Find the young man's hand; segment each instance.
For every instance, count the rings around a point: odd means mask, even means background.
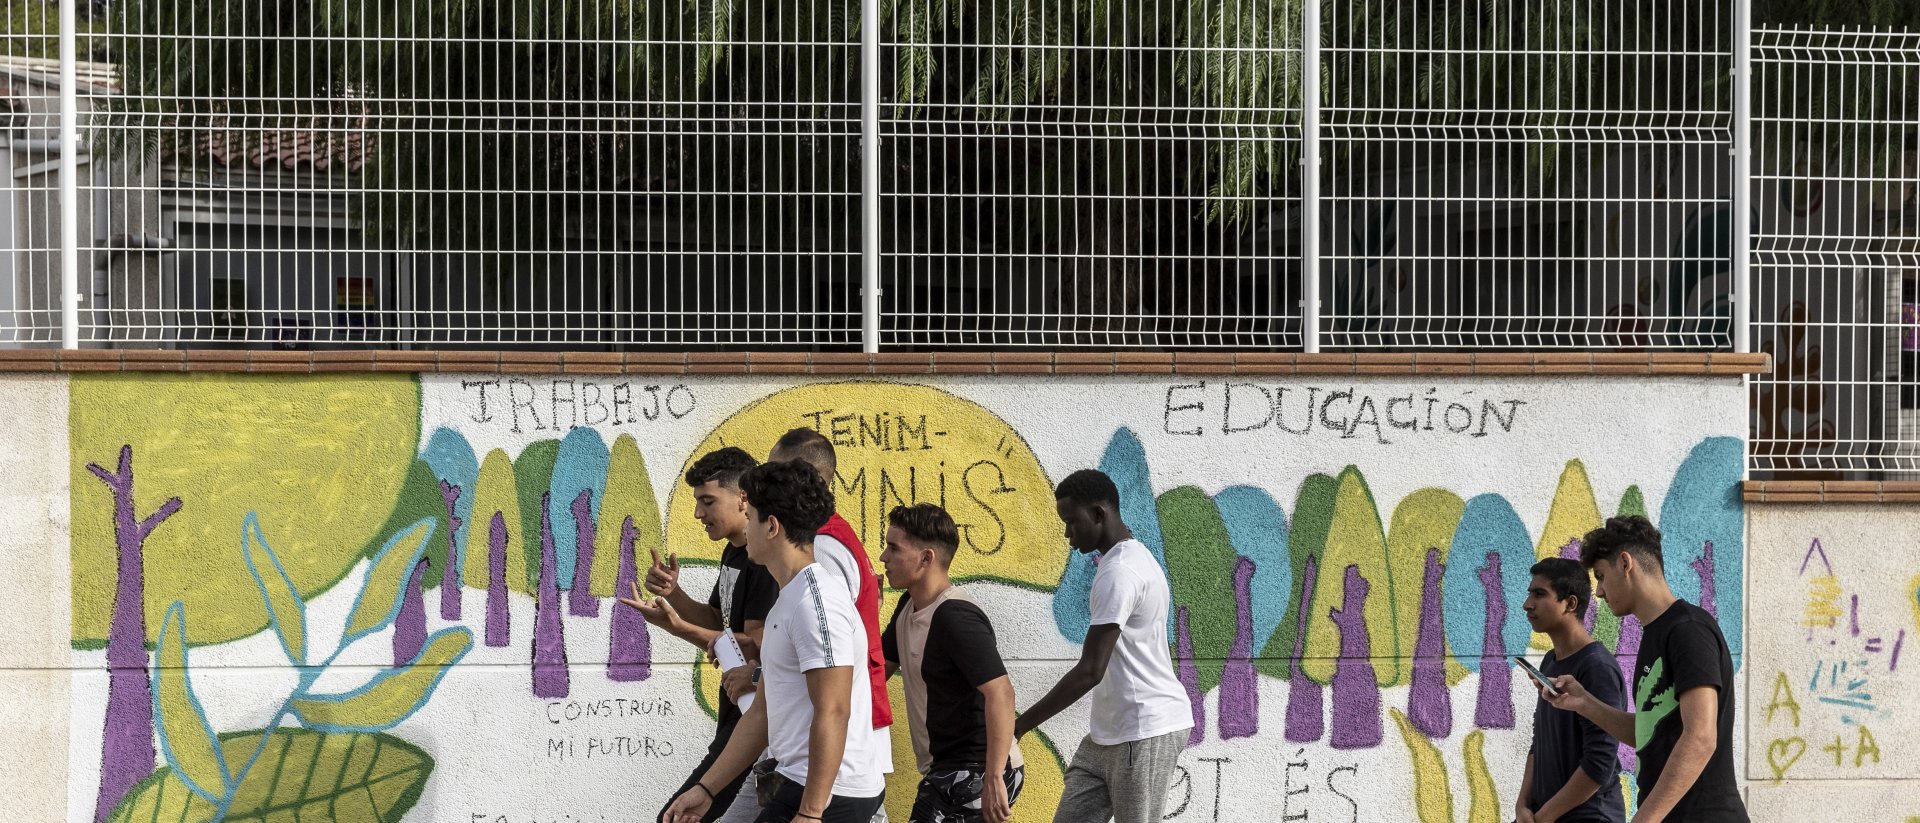
[[[619,602],[639,611],[647,622],[676,635],[682,635],[692,629],[678,614],[665,597],[656,598],[649,603],[643,596],[637,582],[631,585],[630,597],[619,598]]]
[[[989,774],[984,777],[980,799],[982,815],[985,823],[1003,823],[1011,817],[1011,807],[1004,776]]]
[[[751,663],[726,671],[722,678],[722,689],[731,701],[737,704],[742,696],[757,691],[757,685],[752,682],[752,676],[755,665]]]
[[[671,596],[678,588],[679,567],[676,554],[669,553],[664,564],[657,549],[649,549],[653,561],[647,572],[645,584],[647,591],[662,597]]]
[[[698,823],[711,806],[713,799],[711,795],[701,787],[697,785],[681,793],[661,815],[662,823]]]
[[[1583,685],[1572,675],[1559,675],[1551,678],[1553,684],[1561,693],[1557,696],[1552,695],[1544,688],[1540,689],[1541,697],[1556,708],[1583,714],[1592,702],[1592,698]]]
[[[1537,819],[1531,810],[1523,803],[1516,805],[1515,814],[1515,823],[1538,823]]]

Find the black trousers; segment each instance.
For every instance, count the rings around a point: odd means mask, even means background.
[[[821,817],[820,823],[868,823],[884,802],[884,791],[881,795],[868,798],[857,798],[835,795]],[[805,786],[787,779],[775,795],[771,803],[763,807],[755,823],[791,823],[799,810]],[[810,819],[802,818],[803,823],[813,823]]]
[[[655,823],[661,823],[667,807],[682,794],[690,790],[698,792],[693,786],[714,763],[723,751],[733,732],[737,719],[717,727],[714,739],[704,757],[677,791],[668,799],[655,818]],[[713,823],[730,808],[747,775],[743,772],[714,795],[713,802],[709,809],[702,817],[703,823]]]

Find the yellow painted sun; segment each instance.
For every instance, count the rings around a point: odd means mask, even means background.
[[[763,460],[779,436],[798,426],[816,429],[835,443],[838,465],[834,488],[838,511],[854,527],[872,558],[883,548],[887,513],[895,506],[928,501],[944,506],[960,527],[961,544],[952,572],[958,580],[992,579],[1035,588],[1052,588],[1060,578],[1067,554],[1053,503],[1051,484],[1025,440],[1004,421],[972,401],[933,387],[873,381],[810,384],[782,390],[741,410],[717,427],[691,454],[687,463],[714,449],[737,445]],[[693,503],[685,483],[675,483],[667,511],[667,546],[684,558],[717,562],[719,550],[692,515]]]

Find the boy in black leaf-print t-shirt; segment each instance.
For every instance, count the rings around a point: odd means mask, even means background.
[[[1718,706],[1715,750],[1688,793],[1674,806],[1667,819],[1679,821],[1747,821],[1747,816],[1736,783],[1733,740],[1735,680],[1730,651],[1713,615],[1685,600],[1677,600],[1644,628],[1635,668],[1634,688],[1635,726],[1639,764],[1638,785],[1643,798],[1660,782],[1665,766],[1682,736],[1683,724],[1679,711],[1678,696],[1696,688],[1712,688]]]
[[[1735,685],[1731,651],[1712,613],[1676,597],[1667,583],[1660,533],[1644,516],[1615,516],[1580,539],[1580,561],[1594,576],[1595,592],[1616,616],[1636,618],[1643,628],[1632,679],[1633,713],[1622,711],[1595,699],[1573,676],[1552,677],[1557,694],[1541,694],[1553,706],[1580,714],[1616,738],[1634,741],[1639,760],[1636,823],[1746,823],[1749,819],[1734,776],[1732,731],[1735,715]]]

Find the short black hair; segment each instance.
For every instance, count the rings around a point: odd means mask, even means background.
[[[1119,493],[1117,487],[1110,477],[1101,471],[1090,469],[1082,469],[1072,473],[1060,482],[1055,490],[1056,500],[1064,500],[1083,505],[1107,504],[1117,511],[1119,507]]]
[[[749,503],[758,514],[762,523],[770,517],[778,519],[791,541],[798,545],[810,545],[818,532],[834,513],[834,497],[825,482],[810,465],[797,461],[765,463],[752,468],[741,477],[740,483]]]
[[[741,477],[759,463],[751,454],[740,448],[729,446],[709,452],[696,460],[686,473],[685,482],[690,487],[697,487],[707,482],[715,482],[725,488],[738,490]]]
[[[831,441],[817,430],[801,426],[783,434],[772,448],[773,452],[781,454],[788,460],[797,460],[812,466],[824,478],[833,476],[837,468],[837,459],[835,449]]]
[[[1556,557],[1551,557],[1539,561],[1531,567],[1530,574],[1544,579],[1559,599],[1573,598],[1576,602],[1574,615],[1577,619],[1585,621],[1592,598],[1591,581],[1588,571],[1582,564],[1571,559]]]
[[[959,538],[958,527],[950,515],[940,506],[930,503],[918,503],[911,506],[897,506],[891,510],[888,516],[889,525],[900,529],[910,538],[933,547],[944,565],[950,565],[957,551]]]
[[[1602,527],[1590,531],[1582,539],[1580,563],[1590,569],[1601,561],[1615,558],[1622,553],[1631,553],[1643,562],[1649,562],[1664,570],[1660,531],[1645,517],[1640,515],[1620,515],[1609,518]]]

